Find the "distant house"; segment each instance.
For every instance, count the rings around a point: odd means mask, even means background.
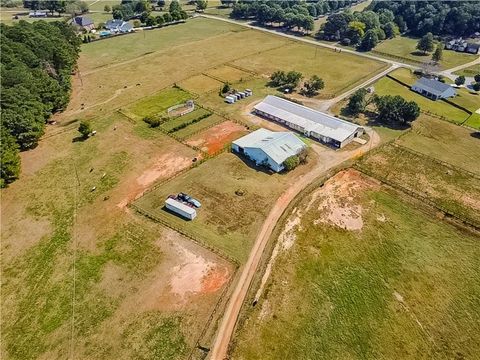
[[[470,43],[467,44],[466,52],[474,54],[478,54],[480,50],[480,44]]]
[[[128,22],[126,22],[120,19],[111,19],[111,20],[106,21],[105,28],[113,33],[127,33],[133,31],[133,26]]]
[[[449,85],[436,80],[423,77],[417,81],[410,89],[414,91],[423,95],[424,96],[433,100],[443,99],[455,96],[457,91]]]
[[[297,155],[305,149],[306,145],[296,136],[291,132],[275,132],[261,128],[239,139],[235,140],[232,144],[232,150],[240,154],[243,154],[258,165],[264,165],[276,172],[281,172],[284,168],[283,164],[287,158]]]
[[[37,18],[40,17],[47,17],[47,12],[45,11],[31,11],[33,12],[29,12],[29,17]]]
[[[95,28],[93,20],[87,17],[81,16],[77,16],[76,18],[75,16],[73,23],[76,27],[89,31]]]
[[[445,49],[449,50],[453,50],[459,52],[466,52],[474,54],[478,53],[480,48],[480,44],[468,42],[467,41],[460,38],[458,39],[454,39],[450,41],[445,44]]]

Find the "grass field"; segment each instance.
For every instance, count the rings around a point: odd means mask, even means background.
[[[189,92],[200,95],[215,90],[219,91],[223,85],[222,82],[202,74],[200,74],[187,79],[180,82],[178,85]]]
[[[238,332],[232,353],[233,359],[450,359],[455,358],[474,359],[480,350],[479,343],[480,318],[476,310],[479,306],[480,288],[477,280],[480,275],[478,237],[461,231],[421,211],[370,180],[351,172],[335,176],[297,208],[308,210],[291,214],[279,240],[284,245],[275,263],[264,294],[256,306],[249,309],[247,319]],[[349,230],[326,219],[338,220],[342,213],[362,229]]]
[[[350,54],[343,54],[340,58],[338,53],[331,50],[322,48],[316,46],[297,43],[291,43],[285,46],[234,61],[234,64],[263,75],[269,75],[277,70],[282,70],[287,71],[294,70],[299,71],[307,78],[313,75],[317,75],[323,79],[325,83],[325,87],[319,94],[336,94],[345,91],[356,83],[368,77],[372,77],[376,73],[384,69],[386,65],[380,62],[369,60]],[[349,71],[345,71],[347,62]]]
[[[302,166],[287,175],[279,174],[268,174],[243,162],[237,155],[225,153],[196,167],[184,174],[168,182],[136,201],[135,204],[174,227],[186,232],[205,243],[222,251],[240,261],[245,261],[255,236],[273,203],[272,199],[276,199],[287,185],[307,168]],[[202,203],[202,207],[197,211],[197,217],[194,221],[188,222],[179,217],[163,210],[164,202],[168,195],[180,192],[185,192],[196,198]],[[238,190],[244,191],[244,196],[239,196],[234,193]]]
[[[22,153],[22,178],[2,191],[2,358],[17,359],[40,358],[150,358],[177,359],[187,355],[202,332],[232,269],[228,263],[160,225],[126,211],[125,205],[139,195],[155,181],[167,178],[189,165],[196,152],[157,131],[155,137],[148,139],[137,136],[133,130],[135,125],[119,114],[115,113],[92,122],[97,135],[85,141],[72,141],[78,134],[76,128],[43,140],[34,151]],[[212,280],[215,286],[207,291],[201,285]],[[189,273],[188,281],[184,279],[180,267]]]
[[[479,140],[471,130],[451,124],[447,122],[434,118],[423,115],[414,122],[412,130],[397,140],[397,143],[401,145],[448,163],[480,175],[480,165],[476,158],[476,154],[480,149],[480,145]]]
[[[424,54],[416,50],[418,39],[411,38],[400,36],[392,39],[384,40],[373,49],[375,51],[391,55],[395,57],[400,57],[406,61],[411,60],[422,63],[431,61],[431,53]],[[475,55],[463,53],[459,53],[454,51],[444,50],[443,53],[443,58],[439,64],[440,68],[445,69],[451,68],[475,60]]]
[[[202,117],[207,116],[212,114],[211,112],[205,109],[197,107],[194,111],[185,115],[173,118],[161,124],[161,128],[168,132],[176,132],[175,128],[186,125],[185,128]],[[203,119],[198,122],[204,121]]]
[[[469,126],[476,129],[480,129],[480,114],[476,113],[474,113],[465,121],[464,125]]]
[[[390,145],[362,159],[357,165],[361,169],[371,175],[385,180],[394,185],[407,190],[431,200],[438,207],[472,223],[480,225],[480,177],[475,177],[459,168],[444,165],[422,155],[414,153],[406,148]]]
[[[212,115],[206,118],[199,122],[197,122],[175,132],[175,136],[181,139],[186,139],[194,134],[201,132],[203,130],[225,121],[224,118],[216,114],[212,114]]]
[[[374,83],[375,92],[379,95],[399,95],[409,101],[415,101],[420,106],[421,110],[428,113],[429,112],[443,118],[448,121],[459,124],[463,123],[469,116],[468,113],[445,102],[439,101],[434,101],[412,91],[408,88],[398,83],[391,79],[385,77]],[[395,77],[395,72],[391,74]]]
[[[207,70],[205,74],[214,78],[214,79],[218,79],[223,82],[230,82],[228,83],[236,82],[247,79],[252,76],[252,74],[230,66],[226,65],[222,65],[222,66]]]
[[[183,103],[191,98],[190,94],[178,88],[168,88],[163,90],[152,96],[143,99],[135,103],[131,106],[124,110],[129,116],[137,120],[140,120],[147,116],[166,115],[166,111],[169,107]]]
[[[472,77],[478,74],[480,74],[480,64],[478,64],[461,70],[457,72],[454,73],[457,75],[463,75],[466,77]]]

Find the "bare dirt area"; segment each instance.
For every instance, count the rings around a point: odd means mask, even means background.
[[[228,120],[204,131],[190,138],[186,142],[187,145],[194,146],[209,154],[213,154],[219,151],[232,141],[245,134],[247,131],[245,127],[232,121]]]
[[[322,217],[314,221],[314,224],[324,223],[334,225],[350,231],[357,231],[363,229],[363,221],[362,214],[364,210],[362,206],[355,201],[359,194],[366,189],[379,185],[372,180],[361,176],[359,172],[349,169],[338,174],[333,178],[327,181],[321,189],[317,190],[320,194],[320,198],[317,207],[322,213]]]

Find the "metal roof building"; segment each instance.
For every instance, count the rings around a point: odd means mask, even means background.
[[[451,97],[456,95],[456,90],[449,85],[436,80],[426,78],[422,76],[411,88],[412,90],[434,100],[446,98]]]
[[[314,110],[305,106],[274,96],[269,95],[261,102],[254,107],[254,112],[258,115],[276,121],[315,139],[338,148],[341,148],[355,138],[363,134],[364,130],[361,126],[340,119],[322,112]]]
[[[291,132],[275,132],[262,128],[232,142],[232,150],[245,155],[252,160],[258,165],[266,165],[276,172],[281,172],[284,168],[283,164],[286,159],[299,153],[307,147],[297,136]]]

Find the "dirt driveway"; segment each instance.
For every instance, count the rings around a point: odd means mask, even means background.
[[[371,129],[366,129],[369,136],[370,140],[367,144],[351,150],[345,149],[339,151],[335,151],[316,144],[312,144],[313,150],[317,153],[319,158],[318,165],[311,169],[311,171],[299,177],[297,181],[280,196],[272,208],[259,233],[253,246],[246,264],[240,269],[241,274],[228,304],[221,323],[218,330],[216,338],[210,353],[210,359],[219,360],[226,358],[229,344],[231,339],[241,307],[246,297],[250,285],[268,241],[279,219],[290,203],[297,195],[316,179],[324,174],[330,169],[342,163],[347,160],[356,158],[380,144],[380,138],[376,132]]]

